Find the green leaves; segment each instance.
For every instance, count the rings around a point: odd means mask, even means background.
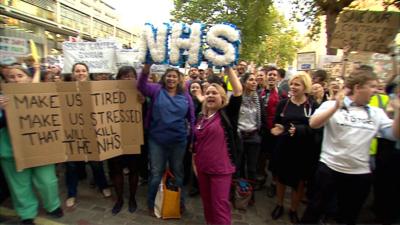
[[[260,65],[268,63],[275,63],[280,66],[284,66],[289,62],[293,61],[297,51],[300,47],[300,42],[296,40],[297,34],[294,28],[289,26],[286,20],[272,5],[272,0],[179,0],[175,0],[175,8],[171,13],[174,17],[173,21],[191,23],[197,21],[210,25],[218,23],[227,22],[234,24],[241,30],[242,45],[241,46],[240,58],[249,61],[253,61]]]
[[[270,7],[272,4],[272,0],[193,0],[187,1],[175,0],[175,8],[171,13],[174,17],[173,21],[179,21],[189,23],[200,21],[206,24],[210,25],[218,23],[226,22],[234,24],[240,29],[242,39],[241,54],[241,58],[248,60],[252,60],[256,58],[257,53],[260,46],[265,39],[271,27],[271,22],[268,16]]]

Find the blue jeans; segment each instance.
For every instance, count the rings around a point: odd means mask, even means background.
[[[81,166],[85,166],[85,162],[67,162],[65,163],[66,167],[66,183],[68,191],[68,197],[76,197],[77,195],[77,188],[79,180],[78,167]],[[87,163],[89,164],[91,168],[93,173],[93,177],[96,185],[100,190],[102,190],[108,187],[108,186],[104,171],[103,164],[102,162],[95,161],[91,161]]]
[[[184,170],[183,162],[186,149],[187,140],[185,141],[167,145],[162,145],[158,143],[153,139],[149,138],[148,145],[149,143],[149,154],[150,172],[148,192],[148,206],[150,209],[154,208],[154,204],[157,191],[163,175],[165,171],[167,162],[170,169],[176,179],[176,183],[181,189],[181,206],[185,205],[184,204],[183,184]]]

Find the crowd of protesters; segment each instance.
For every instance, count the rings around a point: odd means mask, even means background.
[[[140,155],[124,155],[107,160],[107,164],[100,162],[64,162],[66,184],[68,192],[64,207],[74,207],[77,201],[78,182],[87,177],[85,166],[89,165],[93,173],[93,183],[104,197],[111,197],[110,180],[114,189],[116,200],[112,210],[113,215],[119,214],[124,204],[124,174],[129,173],[129,189],[128,211],[134,213],[138,207],[135,196],[139,180],[148,181],[147,206],[150,215],[154,216],[154,207],[157,190],[165,171],[168,167],[175,177],[177,186],[181,188],[189,184],[189,196],[201,195],[206,224],[231,224],[232,183],[240,179],[247,180],[255,191],[266,185],[267,175],[272,174],[267,189],[269,198],[276,198],[276,206],[271,212],[272,219],[276,220],[282,217],[286,209],[291,223],[315,224],[328,219],[347,224],[356,224],[361,209],[373,185],[374,211],[378,223],[389,224],[399,222],[400,182],[399,176],[400,166],[400,97],[399,76],[395,73],[386,81],[379,80],[371,67],[362,65],[347,76],[331,77],[323,70],[297,73],[285,79],[285,70],[270,66],[250,66],[243,60],[235,67],[225,67],[218,73],[214,74],[212,69],[190,68],[187,75],[175,68],[169,68],[160,76],[150,72],[151,65],[144,65],[140,73],[130,66],[121,67],[115,77],[108,73],[92,74],[85,63],[75,63],[70,74],[62,75],[60,66],[49,66],[45,69],[35,62],[25,68],[18,64],[0,66],[3,82],[16,83],[61,82],[111,80],[137,80],[138,98],[143,105],[145,140]],[[38,212],[38,201],[35,193],[40,195],[45,209],[50,216],[58,218],[63,216],[62,202],[59,198],[58,183],[54,164],[16,171],[4,108],[8,101],[6,97],[0,95],[0,201],[7,199],[8,191],[22,224],[33,224]],[[286,187],[292,188],[290,205],[284,206]],[[184,191],[180,198],[181,213],[186,212]],[[303,215],[298,214],[300,202],[308,203]],[[249,208],[257,200],[253,190],[249,203]]]

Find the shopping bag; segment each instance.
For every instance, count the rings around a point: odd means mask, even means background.
[[[239,209],[246,210],[249,203],[252,197],[253,192],[253,188],[249,181],[244,179],[239,179],[236,181],[234,181],[234,189],[233,204],[236,209]]]
[[[162,216],[162,207],[164,196],[164,192],[163,183],[161,180],[161,183],[159,185],[155,200],[154,211],[154,213],[157,218],[161,218]]]
[[[181,190],[176,184],[175,178],[171,172],[168,169],[164,174],[158,189],[156,196],[155,203],[154,212],[157,218],[170,219],[177,219],[181,218],[180,207],[180,198]]]

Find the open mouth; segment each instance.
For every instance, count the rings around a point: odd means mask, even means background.
[[[215,103],[215,99],[207,99],[207,103]]]

